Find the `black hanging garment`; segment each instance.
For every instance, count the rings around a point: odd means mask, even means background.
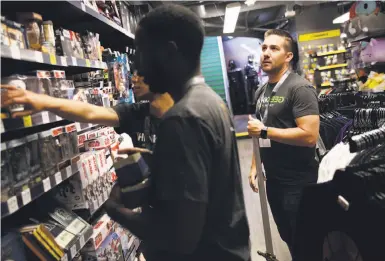
[[[304,189],[299,211],[295,238],[293,260],[302,261],[385,261],[385,127],[374,131],[368,132],[350,139],[349,144],[351,152],[359,152],[345,169],[336,171],[332,180],[326,183],[313,185]]]

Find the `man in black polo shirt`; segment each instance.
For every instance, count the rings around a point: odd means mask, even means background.
[[[153,189],[150,198],[152,208],[145,214],[139,214],[123,207],[120,202],[119,188],[115,186],[106,205],[110,216],[146,243],[146,261],[245,261],[250,260],[249,230],[244,203],[236,140],[231,118],[224,102],[204,81],[200,73],[200,55],[204,38],[204,30],[200,19],[192,12],[184,7],[173,5],[167,5],[155,9],[140,21],[135,37],[138,71],[145,79],[153,93],[169,92],[176,104],[163,116],[157,134],[157,140],[152,161],[152,173]]]
[[[256,120],[250,116],[248,127],[250,136],[259,138],[261,157],[266,173],[267,183],[267,197],[281,237],[288,245],[291,251],[296,216],[303,187],[317,181],[318,164],[315,159],[315,147],[319,131],[319,115],[317,95],[315,90],[309,82],[295,73],[290,71],[290,62],[295,64],[298,60],[298,48],[290,34],[282,30],[273,29],[266,32],[262,50],[261,60],[262,68],[269,76],[269,82],[256,92]],[[249,180],[252,189],[257,192],[256,170],[255,161],[253,156]]]

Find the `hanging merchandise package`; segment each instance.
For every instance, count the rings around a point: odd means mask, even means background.
[[[26,138],[20,139],[15,139],[8,142],[7,145],[8,152],[10,165],[13,176],[14,186],[15,193],[18,193],[28,188],[28,185],[30,181],[30,172],[28,159],[29,155],[27,152],[26,143]]]
[[[41,28],[42,22],[42,17],[40,14],[34,13],[28,12],[30,13],[17,13],[18,21],[24,25],[25,27],[26,34],[26,38],[28,43],[29,49],[40,51],[41,50],[42,36]]]
[[[51,176],[55,175],[58,171],[58,169],[57,165],[59,162],[59,152],[56,147],[56,143],[54,139],[50,130],[48,130],[38,134],[39,138],[39,144],[41,156],[41,165],[46,176]]]
[[[41,182],[43,178],[46,178],[41,174],[43,174],[41,166],[41,160],[40,151],[39,147],[38,134],[33,134],[26,137],[27,143],[26,142],[27,158],[31,174],[30,181],[32,186],[37,184]]]
[[[3,202],[8,201],[9,197],[13,195],[13,185],[12,170],[9,159],[9,154],[7,150],[6,145],[5,143],[1,143],[1,201]]]

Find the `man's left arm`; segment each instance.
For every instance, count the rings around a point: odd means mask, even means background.
[[[316,93],[313,87],[309,86],[305,86],[295,90],[292,96],[292,111],[297,127],[284,129],[271,127],[267,126],[267,137],[272,140],[282,143],[295,146],[311,147],[315,147],[319,134],[319,127],[320,121],[319,116],[318,101]],[[265,127],[262,122],[255,120],[251,120],[248,127],[250,135],[259,137],[261,130]]]

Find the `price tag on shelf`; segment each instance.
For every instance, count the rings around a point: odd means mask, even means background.
[[[5,129],[3,123],[2,119],[0,119],[0,133],[3,133]]]
[[[56,116],[56,120],[58,121],[62,120],[62,117],[61,117],[57,115]]]
[[[74,244],[70,249],[71,257],[74,258],[77,252],[76,249],[76,244]]]
[[[76,57],[71,57],[72,62],[72,66],[78,66],[78,65]]]
[[[23,117],[23,121],[24,127],[31,127],[32,125],[32,119],[31,115],[28,115]]]
[[[8,210],[10,214],[13,213],[19,209],[19,208],[16,196],[12,196],[14,197],[9,198],[7,201]]]
[[[50,59],[50,63],[54,65],[56,65],[57,64],[56,55],[51,54],[49,55]]]
[[[43,53],[38,51],[34,51],[35,53],[35,58],[36,62],[41,63],[43,63],[44,62],[43,57]]]
[[[85,244],[85,242],[84,235],[82,235],[79,240],[80,242],[81,249]]]
[[[68,66],[67,62],[66,57],[60,56],[61,64],[63,66]]]
[[[91,63],[89,59],[85,59],[86,65],[86,67],[91,67]]]
[[[61,258],[61,261],[68,261],[68,257],[67,254],[63,254],[65,255]]]
[[[62,178],[61,173],[60,171],[55,174],[55,179],[56,185],[62,182]]]
[[[21,58],[20,49],[18,47],[12,46],[11,45],[10,50],[12,59],[20,60]]]
[[[66,169],[67,178],[71,176],[72,176],[72,170],[71,166],[67,166]]]
[[[22,199],[23,205],[25,205],[29,203],[29,201],[30,203],[32,199],[31,198],[31,193],[29,188],[21,192]]]
[[[77,132],[81,131],[81,126],[79,122],[76,122],[75,124],[77,131]]]
[[[84,13],[86,10],[85,4],[81,3],[81,8],[83,11]]]
[[[43,184],[44,192],[46,192],[51,189],[51,187],[50,178],[47,178],[43,180]]]
[[[50,122],[49,115],[48,111],[44,111],[40,114],[42,115],[42,120],[44,124],[48,123]]]

